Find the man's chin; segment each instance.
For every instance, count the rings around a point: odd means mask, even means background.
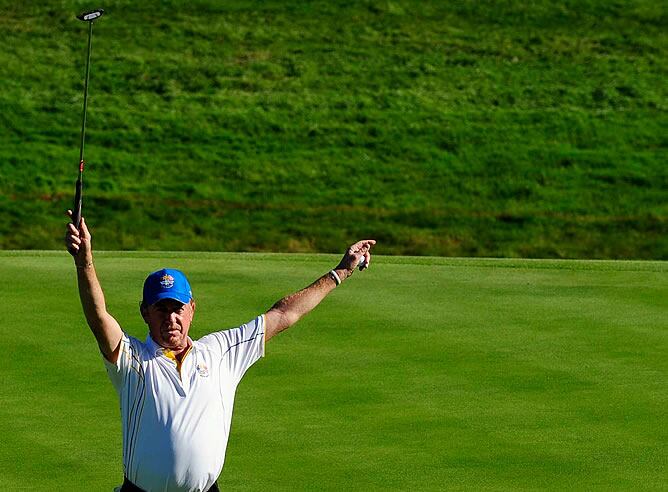
[[[183,347],[183,339],[180,333],[175,333],[173,334],[164,334],[162,338],[163,338],[163,342],[165,347],[173,350],[177,350]]]

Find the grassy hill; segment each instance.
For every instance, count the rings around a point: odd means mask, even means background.
[[[668,268],[665,262],[613,262],[375,257],[371,270],[356,275],[326,298],[317,310],[267,344],[266,357],[248,371],[238,390],[225,468],[220,479],[221,490],[337,491],[346,490],[666,490],[668,388],[666,383]],[[11,282],[2,299],[13,308],[3,317],[5,351],[0,426],[5,430],[0,451],[0,490],[67,491],[108,491],[122,479],[121,429],[117,398],[107,377],[95,342],[84,321],[78,299],[73,264],[65,252],[0,252],[0,277]],[[250,320],[280,297],[303,286],[332,267],[339,258],[328,255],[125,253],[98,253],[96,262],[110,310],[128,333],[142,339],[147,335],[137,307],[145,274],[171,265],[188,272],[199,307],[191,331],[194,338]]]
[[[89,101],[85,212],[100,249],[334,252],[356,237],[373,236],[384,254],[668,259],[668,86],[668,8],[656,0],[520,1],[204,1],[14,2],[0,0],[0,29],[4,41],[0,61],[0,249],[60,248],[65,210],[71,203],[77,166],[86,37],[87,29],[73,15],[87,8],[103,6],[108,14],[95,25]]]

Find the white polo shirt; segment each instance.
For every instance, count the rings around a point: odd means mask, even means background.
[[[170,351],[156,344],[149,335],[145,342],[124,334],[118,359],[116,365],[105,360],[108,374],[119,396],[123,430],[123,460],[125,474],[132,483],[147,491],[205,491],[216,481],[223,467],[232,416],[233,405],[236,388],[247,369],[264,354],[264,314],[237,328],[213,333],[194,342],[179,366]]]

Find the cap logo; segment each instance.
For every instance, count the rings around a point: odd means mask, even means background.
[[[162,287],[168,289],[173,287],[174,283],[174,279],[171,275],[167,274],[162,277],[161,276],[160,284]]]

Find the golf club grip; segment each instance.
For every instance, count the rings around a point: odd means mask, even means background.
[[[79,178],[76,183],[76,189],[73,209],[72,214],[72,222],[78,230],[80,226],[82,207],[82,180]]]

